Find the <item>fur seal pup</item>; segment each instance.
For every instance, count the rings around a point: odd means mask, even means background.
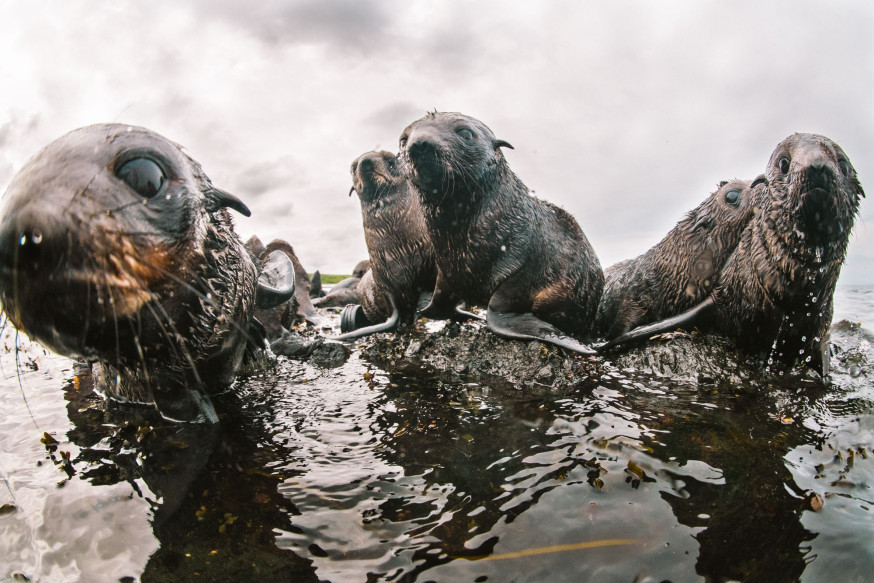
[[[484,123],[463,114],[433,112],[409,125],[400,135],[400,147],[412,187],[418,196],[434,251],[438,272],[433,297],[422,316],[448,318],[459,301],[487,306],[486,326],[502,337],[549,342],[580,353],[591,354],[590,348],[567,335],[589,336],[605,279],[596,254],[574,218],[561,208],[531,196],[527,187],[511,170],[500,149],[511,145],[497,138]]]
[[[335,307],[340,307],[359,302],[359,294],[358,287],[364,275],[370,268],[370,260],[361,260],[353,268],[352,275],[333,285],[329,291],[313,301],[313,305],[320,308]],[[321,276],[319,276],[319,282],[321,288]]]
[[[370,269],[363,277],[358,287],[360,306],[352,305],[345,308],[341,318],[342,339],[351,339],[377,332],[388,331],[400,325],[409,325],[415,318],[421,295],[432,290],[436,280],[436,269],[433,250],[427,236],[427,230],[417,197],[411,192],[397,156],[389,151],[372,151],[361,155],[351,165],[353,185],[349,193],[356,192],[360,200],[364,232],[370,258]]]
[[[843,150],[829,138],[813,134],[796,133],[782,141],[771,155],[766,172],[767,183],[760,209],[746,227],[736,248],[719,275],[719,280],[712,293],[700,304],[679,316],[633,330],[609,343],[605,347],[682,327],[696,326],[723,334],[733,339],[741,349],[753,355],[764,356],[768,363],[788,367],[803,363],[825,376],[829,371],[828,335],[833,311],[833,295],[861,199],[865,195],[855,170]]]
[[[711,195],[689,213],[656,245],[638,257],[617,263],[605,270],[605,284],[596,319],[596,331],[608,339],[613,339],[636,327],[678,314],[701,302],[710,292],[726,260],[734,250],[746,225],[754,213],[754,188],[762,189],[766,178],[762,175],[753,181],[743,180],[722,181]]]
[[[255,261],[234,231],[229,208],[248,216],[250,211],[239,199],[213,186],[201,167],[176,144],[147,129],[118,124],[104,124],[77,129],[51,143],[30,159],[12,180],[2,201],[0,229],[0,300],[11,324],[58,353],[95,364],[95,382],[110,398],[155,404],[164,417],[175,420],[216,422],[217,416],[206,394],[227,388],[243,358],[248,344],[264,344],[252,314],[256,304],[267,307],[286,301],[294,292],[294,267],[282,255],[272,255],[264,266]]]

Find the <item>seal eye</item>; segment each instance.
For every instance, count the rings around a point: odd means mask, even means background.
[[[740,201],[740,192],[737,190],[731,190],[725,194],[725,202],[734,206],[738,206]]]
[[[399,141],[399,145],[401,149],[404,149],[407,143],[408,139],[406,136],[402,136]]]
[[[124,163],[121,167],[116,170],[116,176],[124,182],[139,195],[149,198],[154,196],[161,191],[166,180],[164,173],[160,166],[152,160],[147,158],[135,158]]]
[[[840,159],[839,161],[839,165],[842,173],[845,177],[849,177],[849,163],[848,161],[844,159]]]
[[[790,160],[788,157],[784,157],[779,160],[778,165],[781,173],[785,174],[789,172],[790,166]]]
[[[470,130],[466,128],[462,128],[457,131],[457,134],[461,137],[466,141],[471,141],[473,138],[473,134]]]

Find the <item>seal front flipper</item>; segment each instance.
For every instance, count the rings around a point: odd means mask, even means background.
[[[360,305],[350,305],[346,307],[341,315],[341,331],[351,330],[349,332],[333,337],[332,340],[350,340],[376,333],[381,332],[393,331],[398,325],[400,318],[400,314],[393,297],[389,293],[386,298],[390,305],[392,310],[391,314],[385,322],[377,324],[369,325],[356,329],[355,326],[366,323],[367,319]]]
[[[696,325],[701,319],[710,315],[715,308],[715,303],[711,295],[704,301],[686,312],[664,320],[636,328],[610,341],[596,347],[597,351],[601,352],[618,345],[662,333],[673,331],[680,327],[690,328]]]
[[[258,278],[256,293],[256,306],[262,309],[276,307],[287,301],[294,295],[295,287],[295,270],[292,262],[286,254],[279,251],[274,251],[268,257]]]
[[[497,312],[489,308],[487,312],[486,319],[488,329],[498,335],[506,338],[524,340],[537,340],[548,343],[585,355],[593,355],[598,354],[591,348],[560,332],[557,328],[529,313],[517,313]]]

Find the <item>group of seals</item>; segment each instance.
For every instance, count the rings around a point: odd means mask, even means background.
[[[828,334],[832,316],[834,290],[846,253],[855,218],[864,193],[855,170],[843,150],[830,139],[820,135],[797,133],[783,140],[773,152],[768,163],[761,195],[756,197],[757,210],[741,234],[739,242],[718,274],[713,289],[702,302],[682,314],[633,330],[612,340],[611,346],[681,327],[694,326],[728,336],[742,349],[752,355],[765,357],[768,363],[782,366],[807,365],[825,375],[829,372]]]
[[[353,188],[360,200],[371,265],[355,287],[361,304],[344,310],[341,340],[409,324],[418,316],[447,319],[472,316],[463,305],[485,306],[487,329],[506,338],[542,340],[585,355],[595,353],[583,341],[606,336],[605,349],[682,326],[695,326],[729,336],[743,349],[790,366],[800,362],[828,373],[827,343],[834,290],[863,191],[853,166],[839,146],[824,136],[797,133],[778,144],[764,174],[751,181],[727,181],[646,254],[610,267],[604,275],[594,251],[571,214],[534,196],[510,168],[500,149],[509,146],[478,120],[462,114],[433,112],[409,125],[400,135],[400,154],[367,152],[352,163]],[[9,322],[58,353],[92,362],[99,387],[111,398],[154,403],[166,418],[193,421],[216,421],[208,394],[229,385],[249,348],[261,348],[266,333],[253,312],[270,323],[269,336],[281,335],[296,317],[318,320],[309,299],[310,283],[289,243],[250,241],[250,252],[235,233],[228,208],[249,216],[249,210],[239,199],[213,186],[201,167],[174,143],[149,130],[117,124],[83,127],[54,141],[28,161],[8,187],[0,212],[0,299]]]
[[[417,314],[425,317],[443,319],[471,315],[459,307],[466,304],[486,306],[487,329],[506,338],[542,340],[586,355],[595,353],[571,335],[589,339],[604,279],[596,254],[573,217],[561,208],[533,197],[522,181],[511,170],[500,149],[509,146],[480,121],[459,113],[433,112],[409,125],[400,135],[400,157],[388,152],[368,152],[353,163],[354,190],[359,192],[377,294],[370,308],[365,307],[366,320],[373,321],[371,313],[382,317],[391,312],[386,324],[342,336],[348,338],[396,325],[399,312],[409,321],[426,286],[433,289],[429,304]],[[358,324],[343,318],[349,329]]]
[[[351,306],[344,311],[343,332],[365,326],[341,339],[394,328],[399,311],[409,315],[421,297],[423,279],[409,280],[433,260],[437,274],[430,303],[416,314],[433,318],[458,317],[460,303],[487,306],[487,328],[504,337],[543,340],[586,355],[593,352],[576,339],[606,338],[599,351],[681,326],[695,325],[731,337],[743,349],[791,365],[799,361],[827,374],[827,337],[833,293],[863,191],[849,159],[835,143],[820,135],[796,134],[781,142],[771,157],[766,173],[752,180],[728,180],[676,225],[660,243],[637,258],[619,262],[602,273],[597,257],[573,217],[553,205],[533,197],[509,167],[500,149],[509,146],[478,120],[462,114],[433,112],[409,125],[400,135],[400,155],[371,151],[353,162],[353,179],[361,200],[367,242],[379,284],[371,283],[370,308]],[[386,298],[405,297],[402,309],[387,302]],[[392,269],[375,259],[381,256],[395,261]],[[415,252],[404,246],[409,240],[422,247]],[[374,317],[386,323],[373,327]]]
[[[598,309],[596,324],[599,334],[609,339],[614,339],[641,325],[661,320],[684,311],[699,303],[709,294],[727,259],[735,249],[747,224],[757,208],[756,197],[764,187],[765,179],[764,174],[753,181],[735,180],[720,183],[716,191],[690,212],[670,231],[662,241],[637,258],[621,261],[605,270],[605,287]]]
[[[263,344],[261,328],[251,317],[256,305],[267,307],[285,302],[294,292],[294,269],[284,255],[270,255],[264,266],[250,255],[233,229],[229,208],[248,216],[250,211],[239,199],[213,186],[198,164],[177,145],[148,129],[107,123],[78,129],[49,144],[25,164],[9,185],[0,210],[0,296],[7,319],[16,327],[60,354],[94,363],[94,375],[104,393],[115,399],[154,403],[166,418],[190,421],[217,421],[207,393],[224,389],[233,379],[248,346]]]

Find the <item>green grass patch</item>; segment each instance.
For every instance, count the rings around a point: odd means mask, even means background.
[[[321,280],[323,285],[332,285],[337,283],[351,276],[352,275],[350,275],[321,274]],[[309,274],[311,280],[313,274]]]

